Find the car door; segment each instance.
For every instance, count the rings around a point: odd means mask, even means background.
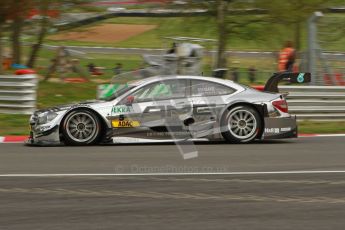
[[[194,137],[202,137],[210,135],[215,133],[219,133],[218,126],[217,124],[220,112],[224,107],[227,103],[226,102],[229,97],[229,95],[233,94],[236,90],[226,85],[210,81],[204,80],[196,80],[192,79],[191,82],[191,98],[193,106],[193,117],[195,121],[190,127],[191,132],[192,132]]]
[[[124,127],[114,127],[118,130],[118,135],[126,133],[127,134],[134,133],[143,135],[147,137],[160,139],[165,138],[169,138],[172,131],[181,134],[182,137],[184,129],[181,125],[182,124],[181,119],[191,114],[191,102],[188,101],[187,96],[187,80],[177,79],[163,80],[165,79],[143,86],[123,100],[117,105],[118,107],[123,106],[129,107],[130,112],[118,118],[135,125],[135,127],[126,127],[126,123],[124,123]]]

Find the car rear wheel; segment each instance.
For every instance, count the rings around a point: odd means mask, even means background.
[[[234,143],[247,143],[252,141],[256,138],[260,131],[262,127],[260,116],[258,112],[254,109],[249,106],[236,106],[227,111],[224,115],[222,121],[221,120],[222,136],[228,141]]]
[[[86,110],[77,110],[73,111],[66,116],[63,121],[62,131],[66,144],[73,145],[89,145],[97,143],[101,134],[101,126],[100,122],[98,118],[95,114],[90,111]]]

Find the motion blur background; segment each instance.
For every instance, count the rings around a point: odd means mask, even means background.
[[[315,88],[308,100],[297,97],[291,99],[292,111],[298,114],[299,109],[307,103],[315,107],[310,109],[309,113],[318,113],[307,116],[299,122],[303,132],[344,132],[345,106],[344,90],[345,78],[345,0],[292,0],[288,1],[274,0],[204,0],[175,1],[165,0],[121,0],[107,1],[73,0],[52,1],[48,0],[2,0],[0,7],[0,72],[2,84],[0,88],[0,135],[23,135],[28,133],[27,126],[28,114],[12,114],[19,108],[41,108],[66,103],[95,98],[98,85],[108,83],[113,76],[145,68],[148,64],[142,55],[161,55],[171,48],[173,41],[166,37],[193,37],[193,42],[205,47],[201,68],[203,75],[213,75],[213,69],[223,69],[227,71],[222,77],[238,81],[248,85],[263,85],[271,74],[278,71],[279,54],[287,41],[291,41],[296,52],[294,71],[310,72],[314,75],[311,86],[330,86],[324,94],[313,97]],[[14,96],[5,87],[9,79],[13,79],[16,71],[31,69],[36,72],[40,80],[38,85],[27,86],[26,93],[32,90],[36,91],[33,98]],[[60,57],[66,60],[63,66],[53,66]],[[328,102],[334,107],[330,108],[321,107]],[[337,114],[335,121],[333,113]]]

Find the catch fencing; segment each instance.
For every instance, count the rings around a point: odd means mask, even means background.
[[[9,114],[32,114],[36,109],[37,90],[38,82],[37,76],[34,74],[29,74],[25,75],[0,75],[0,113]]]

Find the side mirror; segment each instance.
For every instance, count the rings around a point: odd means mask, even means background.
[[[127,95],[126,101],[126,105],[132,105],[134,101],[135,97],[131,95],[129,95],[128,97]]]

